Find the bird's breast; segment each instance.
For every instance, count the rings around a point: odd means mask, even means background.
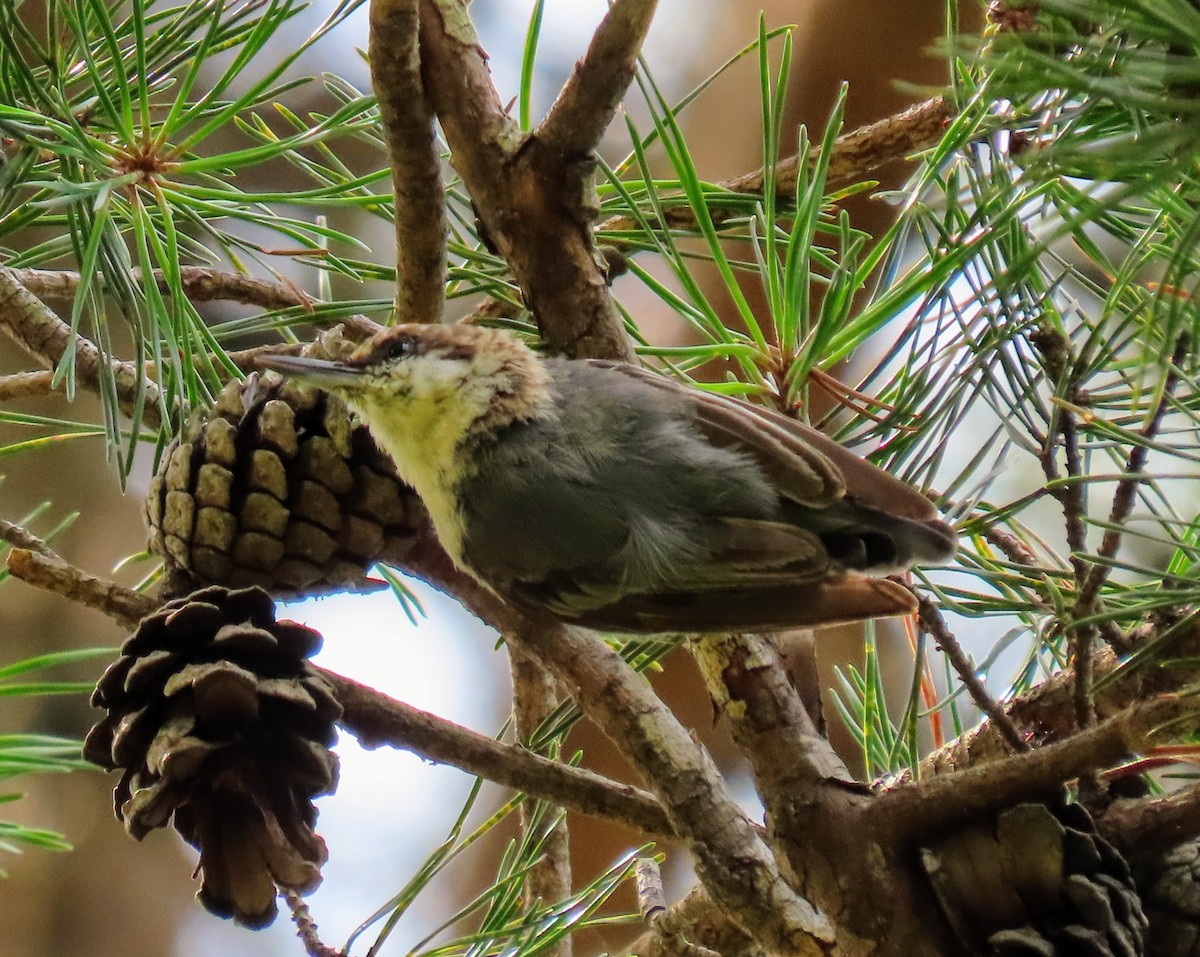
[[[466,427],[444,409],[416,407],[406,408],[402,415],[391,415],[392,410],[362,409],[361,413],[377,443],[392,459],[399,477],[417,493],[428,511],[441,544],[459,568],[464,568],[462,558],[464,534],[463,510],[456,491],[469,470],[462,454],[461,441]]]

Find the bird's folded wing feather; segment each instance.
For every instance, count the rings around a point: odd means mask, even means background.
[[[772,631],[904,615],[916,611],[916,598],[900,584],[884,579],[847,576],[808,585],[799,601],[795,581],[755,586],[693,591],[681,590],[649,594],[635,593],[616,596],[611,602],[563,607],[559,612],[585,626],[614,631],[715,631],[741,629]]]
[[[817,506],[844,496],[904,518],[923,521],[937,518],[936,507],[918,491],[866,461],[813,428],[772,410],[678,383],[648,369],[627,364],[590,360],[594,365],[606,367],[662,391],[670,392],[690,405],[697,424],[711,442],[726,447],[738,447],[754,457],[778,485],[781,493],[799,503]]]

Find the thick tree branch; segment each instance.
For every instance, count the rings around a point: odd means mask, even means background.
[[[693,654],[717,710],[729,723],[735,740],[750,761],[760,794],[776,827],[793,812],[796,804],[808,804],[820,800],[820,790],[827,781],[854,782],[848,770],[806,711],[775,645],[765,636],[750,634],[704,635],[692,643]]]
[[[687,841],[703,882],[727,915],[771,950],[800,954],[826,953],[833,932],[827,921],[786,885],[758,831],[732,799],[724,780],[711,761],[644,680],[595,634],[551,622],[531,622],[488,589],[455,568],[446,553],[432,541],[418,541],[410,551],[404,566],[418,577],[456,597],[466,608],[503,634],[519,635],[524,649],[550,668],[579,704],[639,770],[667,812],[673,831]]]
[[[522,290],[524,299],[552,350],[574,357],[635,358],[600,268],[592,239],[594,166],[589,157],[562,154],[535,135],[524,137],[502,107],[462,0],[420,0],[421,69],[425,87],[452,152],[451,161],[465,183],[486,232],[506,260]]]
[[[866,787],[854,781],[826,738],[818,733],[773,643],[759,635],[705,636],[693,644],[695,656],[719,711],[729,724],[734,740],[750,761],[758,791],[764,802],[771,841],[781,862],[787,861],[790,882],[820,907],[837,915],[838,945],[853,953],[863,928],[887,924],[889,942],[900,953],[931,943],[941,922],[920,886],[909,878],[909,867],[901,845],[874,840],[875,802]]]
[[[656,9],[657,0],[615,0],[595,32],[587,54],[577,65],[535,135],[552,151],[565,158],[579,157],[595,149],[611,121],[619,103],[635,74],[636,62]]]
[[[431,323],[441,320],[447,279],[445,201],[432,110],[423,87],[418,41],[418,0],[370,0],[369,56],[373,87],[378,100],[392,173],[397,263],[396,312],[401,321]]]
[[[549,621],[529,622],[520,632],[523,644],[547,663],[570,688],[577,702],[635,764],[665,808],[676,832],[687,840],[702,881],[729,916],[770,949],[780,953],[826,954],[832,945],[834,931],[826,919],[789,888],[758,832],[733,799],[718,769],[641,677],[595,634]]]

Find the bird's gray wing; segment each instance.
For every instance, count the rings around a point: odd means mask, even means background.
[[[908,613],[913,599],[897,585],[851,581],[842,571],[879,564],[853,558],[853,549],[862,538],[887,540],[897,526],[906,537],[925,521],[889,517],[890,501],[877,513],[848,499],[835,443],[785,417],[761,414],[751,406],[682,386],[627,365],[550,361],[561,415],[514,427],[479,456],[480,471],[459,490],[467,520],[463,555],[470,568],[516,604],[596,627],[623,630],[771,628]],[[902,502],[917,496],[924,516],[930,507],[905,485],[886,478],[877,482]],[[840,458],[871,472],[879,471],[845,451]]]
[[[815,429],[775,411],[678,383],[650,370],[628,364],[589,359],[591,364],[608,368],[672,395],[689,404],[697,425],[714,444],[739,448],[753,456],[777,485],[781,494],[801,504],[818,507],[847,495],[857,502],[906,519],[925,521],[938,518],[935,507],[920,492],[864,460]]]
[[[459,489],[467,531],[463,546],[463,560],[481,577],[505,588],[526,586],[538,591],[547,605],[578,608],[602,605],[634,590],[717,588],[735,578],[738,586],[816,580],[828,572],[829,558],[816,534],[781,519],[779,490],[750,452],[735,446],[732,434],[741,424],[729,419],[730,438],[723,443],[701,441],[685,392],[660,393],[646,382],[582,363],[551,363],[560,415],[512,426],[502,438],[476,450],[477,468]],[[813,498],[827,485],[818,471],[795,481]]]

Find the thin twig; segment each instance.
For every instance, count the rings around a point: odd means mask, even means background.
[[[418,43],[418,0],[370,0],[369,57],[373,88],[377,96],[389,157],[393,184],[397,266],[396,313],[405,322],[435,323],[442,318],[447,277],[446,250],[447,223],[441,166],[433,124],[434,114],[424,89]]]
[[[956,114],[953,105],[941,96],[911,106],[900,112],[841,135],[835,141],[826,179],[827,185],[839,185],[857,181],[888,163],[903,159],[934,146],[944,137],[947,126]],[[776,182],[779,195],[792,197],[795,193],[799,157],[792,156],[776,165]],[[762,169],[722,184],[736,192],[761,193],[765,177]],[[819,151],[814,149],[810,154],[810,163],[816,163]]]
[[[1158,434],[1179,382],[1179,372],[1190,345],[1190,337],[1184,333],[1177,340],[1162,386],[1160,395],[1150,416],[1138,433],[1144,441],[1134,444],[1129,452],[1121,478],[1116,487],[1107,526],[1097,553],[1103,561],[1093,563],[1078,595],[1072,614],[1074,618],[1086,616],[1094,610],[1101,589],[1112,570],[1111,559],[1115,558],[1120,548],[1124,525],[1132,511],[1137,490],[1146,478],[1144,470],[1150,447]]]
[[[635,882],[639,913],[646,923],[653,925],[666,910],[666,900],[661,871],[657,860],[652,857],[639,857],[635,865]]]
[[[353,680],[321,668],[314,669],[331,685],[345,712],[340,723],[368,749],[385,745],[409,750],[430,761],[446,764],[591,816],[615,820],[642,832],[666,836],[674,833],[660,805],[650,794],[636,787],[616,782],[584,769],[564,765],[519,747],[501,742],[405,704]]]
[[[699,957],[723,957],[724,951],[717,951],[693,942],[677,929],[669,930],[670,921],[660,869],[656,858],[638,858],[635,867],[635,878],[639,913],[650,928],[651,938],[646,947],[633,952],[650,957]]]
[[[309,906],[298,893],[290,889],[284,889],[283,893],[297,931],[297,936],[301,941],[308,957],[346,957],[346,952],[342,949],[336,949],[327,945],[320,939],[316,922],[312,917]]]
[[[48,297],[71,296],[79,284],[78,272],[0,268],[0,329],[35,359],[50,367],[57,365],[73,338],[76,370],[80,384],[94,392],[100,391],[101,352],[89,338],[71,332],[70,327],[25,286],[44,290]],[[271,308],[305,303],[302,293],[290,286],[197,267],[184,267],[185,287],[198,301],[206,297],[234,299]],[[20,373],[0,379],[0,400],[48,395],[54,391],[52,371]],[[132,362],[115,359],[109,362],[121,410],[130,415],[137,399],[137,366]],[[254,371],[257,356],[269,353],[295,353],[302,347],[295,344],[272,344],[226,353],[228,359],[242,371]],[[147,377],[141,416],[143,423],[155,429],[163,423],[159,387]],[[340,319],[350,339],[364,339],[384,328],[363,315]],[[144,363],[144,376],[153,376],[158,366],[154,362]]]
[[[1073,410],[1077,405],[1079,382],[1074,378],[1076,361],[1066,335],[1045,321],[1031,337],[1036,348],[1047,380],[1067,401],[1053,401],[1051,408],[1051,422],[1042,444],[1040,461],[1049,492],[1059,502],[1064,514],[1066,536],[1078,589],[1082,585],[1087,566],[1081,556],[1086,549],[1086,507],[1084,482],[1079,481],[1082,471],[1076,424]],[[1072,481],[1058,482],[1061,476],[1056,453],[1061,438],[1068,476]]]
[[[1001,735],[1015,752],[1030,751],[1030,744],[1020,732],[1006,711],[990,694],[978,676],[969,658],[950,629],[941,612],[928,596],[914,590],[918,603],[918,620],[921,627],[930,635],[945,654],[977,707],[992,720]]]
[[[580,157],[595,149],[612,120],[618,105],[634,76],[637,59],[657,6],[657,0],[615,0],[597,28],[585,57],[578,62],[546,117],[534,134],[545,145],[565,158]]]
[[[58,558],[55,552],[48,546],[46,542],[32,533],[22,526],[0,519],[0,538],[15,547],[25,549],[47,557]]]
[[[1083,471],[1077,426],[1074,410],[1077,406],[1079,383],[1076,377],[1076,360],[1067,337],[1047,321],[1038,328],[1032,339],[1040,357],[1045,376],[1057,391],[1051,406],[1049,426],[1039,455],[1047,491],[1059,502],[1064,518],[1065,532],[1077,593],[1082,589],[1088,572],[1088,565],[1083,556],[1087,548],[1086,520],[1087,516],[1086,483],[1082,481]],[[1073,700],[1073,710],[1078,727],[1083,728],[1095,723],[1095,711],[1092,697],[1093,647],[1096,630],[1093,626],[1071,627],[1067,636],[1075,680]],[[1057,456],[1060,437],[1069,481],[1062,481]]]
[[[198,266],[181,266],[180,283],[186,297],[193,302],[225,301],[258,306],[267,310],[302,307],[311,312],[317,301],[294,283],[272,280]],[[20,283],[39,298],[69,300],[74,298],[81,280],[79,272],[69,271],[22,268],[10,270]],[[352,315],[338,318],[348,331],[361,338],[368,337],[383,328],[364,315]],[[173,290],[160,270],[153,273],[160,292],[169,295]],[[131,271],[135,282],[142,282],[142,270],[136,267]]]
[[[525,653],[516,639],[508,637],[512,679],[514,721],[519,742],[528,748],[541,724],[554,713],[560,703],[557,685],[552,673],[542,666],[535,656]],[[570,835],[566,814],[560,814],[559,819],[545,836],[540,857],[529,870],[525,879],[526,896],[529,901],[550,903],[567,899],[572,891],[572,875],[570,855]],[[572,938],[567,934],[548,951],[548,957],[573,957]],[[521,806],[521,825],[527,834],[536,821],[527,802]],[[550,814],[557,814],[561,808],[555,807]]]
[[[727,957],[764,957],[764,952],[754,939],[731,921],[717,906],[702,885],[697,885],[653,920],[653,926],[620,952],[627,957],[711,957],[715,953]]]
[[[15,546],[7,556],[7,565],[13,576],[33,585],[56,593],[102,612],[123,625],[132,626],[157,608],[159,603],[150,597],[91,575],[66,562],[51,551],[43,552]]]
[[[1014,534],[995,525],[990,525],[984,533],[984,539],[994,546],[1011,561],[1016,564],[1034,568],[1038,568],[1039,563],[1036,556],[1032,550]]]

